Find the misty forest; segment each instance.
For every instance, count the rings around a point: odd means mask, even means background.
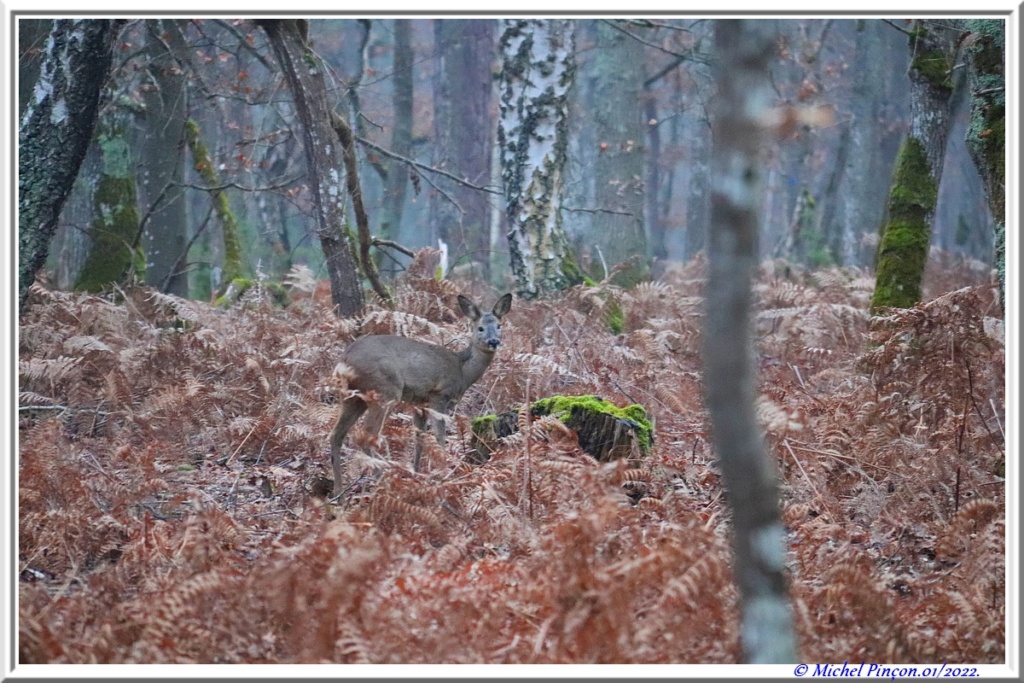
[[[1003,664],[1006,658],[1004,23],[1003,19],[708,19],[684,16],[623,18],[18,19],[18,655],[20,663],[660,663],[841,662]]]

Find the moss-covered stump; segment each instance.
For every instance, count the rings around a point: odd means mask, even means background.
[[[554,415],[576,433],[581,449],[603,463],[637,454],[645,455],[650,451],[653,441],[653,427],[643,407],[635,404],[620,408],[598,396],[556,396],[538,400],[531,405],[531,414],[535,417]],[[472,425],[473,434],[472,443],[474,450],[466,460],[475,464],[486,463],[499,440],[518,431],[517,413],[484,416],[474,419]]]
[[[518,431],[517,413],[513,412],[507,412],[499,415],[491,414],[473,419],[471,444],[473,449],[465,458],[466,462],[476,465],[482,464],[488,461],[496,447],[499,439],[509,436]]]

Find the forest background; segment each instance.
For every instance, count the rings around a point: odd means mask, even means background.
[[[500,21],[377,18],[310,21],[308,38],[323,66],[329,100],[354,135],[362,211],[369,216],[374,259],[392,304],[368,293],[362,315],[337,317],[313,216],[313,200],[292,100],[264,31],[248,20],[142,20],[120,32],[95,138],[60,218],[41,283],[32,287],[19,331],[19,651],[22,662],[736,662],[740,642],[729,569],[728,520],[704,414],[699,356],[710,186],[711,20],[693,18],[573,21],[574,82],[567,103],[561,226],[584,280],[554,297],[516,299],[499,360],[460,408],[451,449],[433,453],[426,477],[397,466],[348,510],[324,505],[325,443],[338,396],[330,374],[345,345],[358,335],[395,332],[445,344],[462,337],[454,297],[464,291],[488,305],[498,292],[522,288],[511,268],[499,140]],[[950,126],[936,202],[922,306],[871,314],[875,258],[888,213],[894,163],[911,122],[909,20],[782,19],[770,77],[778,102],[795,112],[766,151],[755,319],[760,374],[758,414],[782,476],[800,649],[812,660],[1002,662],[1006,651],[1004,341],[991,200],[966,145],[975,122],[965,70],[950,69]],[[555,394],[600,395],[618,405],[644,404],[657,447],[645,458],[596,463],[554,419],[531,422],[523,405]],[[469,467],[471,415],[518,410],[521,432],[499,442],[486,465]],[[19,23],[20,101],[29,101],[48,22]],[[131,184],[127,231],[108,244],[97,239],[99,206]],[[398,463],[413,441],[411,425],[399,417],[384,432]],[[351,202],[343,212],[354,242],[359,210]]]

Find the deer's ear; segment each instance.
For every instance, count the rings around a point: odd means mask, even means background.
[[[474,321],[479,319],[482,315],[476,304],[466,297],[460,294],[458,297],[458,302],[463,314]]]
[[[492,312],[496,317],[501,318],[505,316],[509,312],[512,302],[512,293],[508,293],[501,297],[493,308]]]

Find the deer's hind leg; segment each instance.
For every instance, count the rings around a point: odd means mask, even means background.
[[[341,457],[341,447],[346,435],[367,409],[367,404],[360,396],[354,395],[343,400],[340,412],[331,434],[331,456],[334,481],[333,495],[338,496],[342,492],[344,479],[343,474],[343,465]]]
[[[394,401],[380,401],[370,403],[366,418],[363,424],[363,432],[361,448],[368,455],[372,457],[377,457],[373,451],[373,446],[379,442],[382,428],[391,410],[395,403]]]

